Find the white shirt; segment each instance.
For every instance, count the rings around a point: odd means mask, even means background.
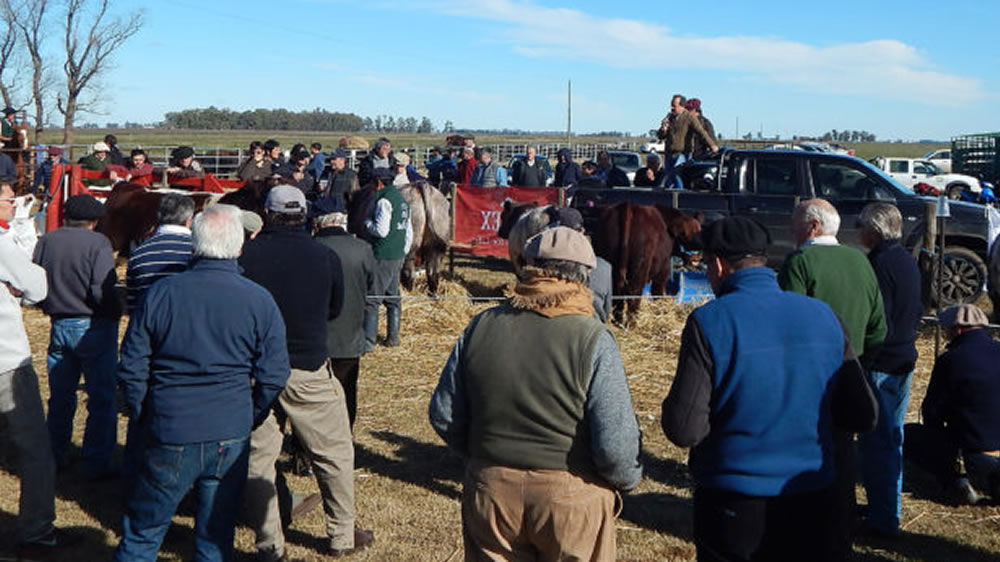
[[[24,295],[19,299],[13,296],[5,286],[0,285],[0,353],[0,375],[31,363],[31,352],[27,335],[24,328],[20,303],[33,304],[44,300],[47,295],[47,282],[45,270],[32,262],[23,249],[16,244],[12,230],[0,227],[0,281],[8,283]]]

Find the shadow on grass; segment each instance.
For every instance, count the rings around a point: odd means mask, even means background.
[[[856,541],[856,548],[861,548],[862,552],[854,552],[853,560],[870,561],[895,560],[899,558],[887,556],[884,552],[894,554],[915,560],[928,560],[978,562],[997,561],[997,553],[987,551],[939,536],[911,533],[904,531],[897,540],[890,541],[871,539]]]
[[[394,459],[360,444],[355,445],[355,468],[365,468],[376,474],[422,487],[430,491],[452,499],[459,499],[461,495],[460,485],[464,468],[462,459],[444,446],[421,442],[410,437],[387,431],[370,432],[373,437],[396,447],[395,454],[398,459]]]
[[[643,477],[667,485],[680,488],[693,489],[694,483],[686,464],[674,459],[665,457],[661,458],[652,455],[644,448],[639,455],[643,468]]]

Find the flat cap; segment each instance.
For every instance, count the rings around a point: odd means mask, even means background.
[[[960,305],[952,306],[945,309],[938,314],[939,321],[943,328],[948,329],[955,327],[979,327],[986,326],[989,322],[987,317],[983,311],[977,306],[973,304],[962,304]]]
[[[99,142],[94,143],[92,147],[92,152],[96,153],[97,152],[108,152],[111,150],[106,143],[102,141],[97,141]]]
[[[87,194],[78,194],[67,199],[64,205],[64,210],[66,218],[73,220],[85,220],[83,221],[97,220],[105,215],[105,208],[103,204],[91,195]]]
[[[307,211],[305,195],[303,191],[296,187],[288,185],[279,185],[272,188],[268,193],[265,204],[265,208],[269,211],[286,214],[301,214]]]
[[[708,225],[701,233],[704,244],[705,251],[730,261],[753,256],[766,256],[771,237],[766,228],[758,222],[746,217],[737,216],[723,218]]]
[[[399,165],[407,166],[410,164],[411,160],[410,156],[403,152],[394,153],[394,155],[396,160],[396,164]]]
[[[596,267],[596,258],[590,243],[582,233],[565,226],[560,226],[546,229],[527,240],[522,253],[530,265],[536,260],[559,260],[575,262],[591,268]]]

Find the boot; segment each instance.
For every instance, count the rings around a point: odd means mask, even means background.
[[[400,331],[400,308],[394,307],[392,308],[387,308],[387,333],[384,345],[388,347],[400,346],[399,329]]]
[[[365,342],[364,353],[369,353],[373,351],[376,343],[378,326],[378,312],[377,307],[373,312],[366,308],[364,312],[363,321],[363,326],[365,337]]]

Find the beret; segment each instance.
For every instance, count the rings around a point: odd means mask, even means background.
[[[95,220],[99,219],[105,215],[105,208],[103,204],[91,195],[87,194],[78,194],[67,199],[64,205],[64,210],[66,218],[73,220]]]
[[[181,146],[176,148],[173,152],[173,156],[178,159],[182,159],[194,156],[194,149],[189,146]]]
[[[771,242],[771,236],[765,227],[756,221],[746,217],[737,216],[723,218],[708,225],[701,233],[704,244],[705,251],[728,260],[735,260],[746,257],[755,256],[766,256],[768,247]]]
[[[960,304],[962,305],[952,306],[945,309],[938,314],[939,320],[943,328],[948,329],[954,327],[978,327],[985,326],[990,323],[984,312],[978,306],[971,304]]]
[[[565,226],[559,226],[546,229],[527,240],[523,250],[523,255],[529,263],[533,263],[536,259],[569,261],[581,264],[591,268],[596,267],[596,258],[590,243],[582,233]]]

